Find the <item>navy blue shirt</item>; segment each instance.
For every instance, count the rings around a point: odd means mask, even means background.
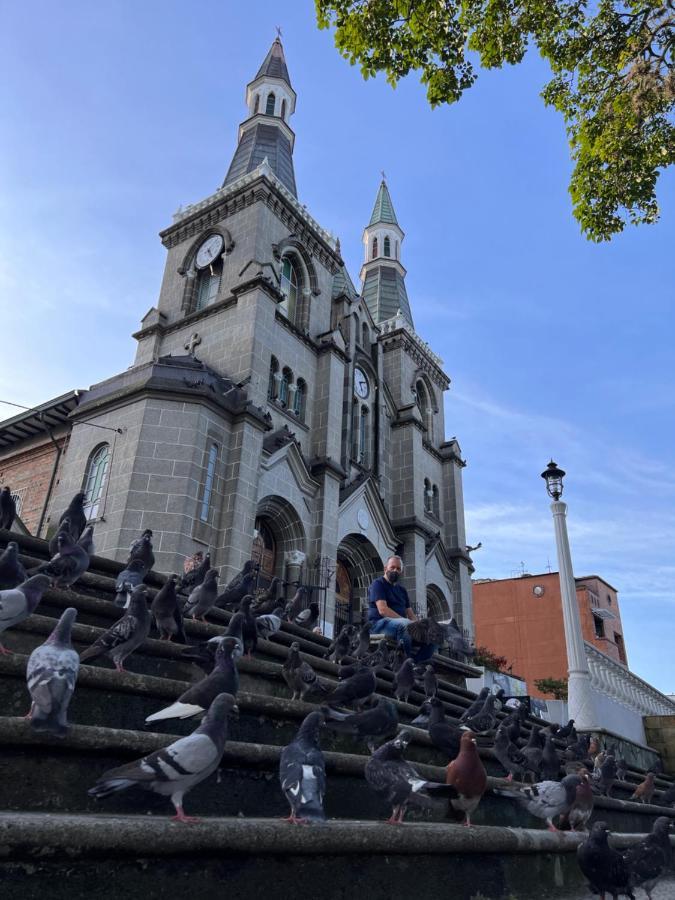
[[[391,584],[383,575],[373,581],[369,589],[369,598],[368,620],[373,623],[383,618],[377,610],[376,601],[385,600],[391,610],[407,619],[406,611],[411,605],[406,589],[401,584]]]

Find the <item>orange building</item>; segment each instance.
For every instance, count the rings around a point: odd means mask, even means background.
[[[559,577],[556,572],[494,580],[474,580],[473,585],[473,602],[476,643],[506,658],[513,672],[527,681],[529,693],[535,697],[544,697],[534,686],[535,680],[546,678],[562,679],[567,677],[567,660]],[[627,662],[617,591],[600,577],[593,575],[575,579],[583,638],[609,657],[626,666]]]

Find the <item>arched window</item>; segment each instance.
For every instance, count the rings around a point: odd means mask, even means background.
[[[196,289],[196,296],[195,309],[200,310],[214,302],[217,297],[220,285],[223,267],[222,257],[218,257],[211,263],[205,267],[198,270]]]
[[[368,447],[369,443],[369,411],[367,406],[362,406],[360,414],[359,433],[359,454],[358,461],[363,466],[369,466],[369,461]]]
[[[399,242],[397,239],[395,242],[395,258],[398,259],[399,257]]]
[[[110,448],[108,444],[102,444],[95,449],[88,460],[85,476],[83,489],[85,494],[84,510],[88,520],[97,518],[110,463]]]
[[[386,257],[391,257],[391,246],[390,239],[387,234],[384,239],[383,245],[384,255]]]
[[[279,372],[279,362],[273,355],[271,358],[268,385],[268,399],[272,400],[276,399],[277,395],[279,378],[278,374]]]
[[[432,510],[436,518],[440,519],[440,503],[439,490],[437,485],[433,485],[432,492]]]
[[[432,508],[432,490],[430,480],[426,478],[424,480],[424,507],[425,511],[430,512]]]
[[[293,400],[293,411],[298,418],[303,422],[305,418],[306,402],[307,387],[306,383],[303,379],[299,378],[297,382],[295,394]]]
[[[270,116],[274,116],[275,110],[275,95],[272,91],[267,97],[266,106],[266,115]]]
[[[199,517],[202,522],[208,522],[212,494],[215,477],[215,471],[218,453],[218,444],[212,443],[209,450],[204,483]]]
[[[288,404],[289,391],[289,387],[293,382],[293,374],[289,367],[284,367],[279,385],[278,400],[284,406]]]
[[[260,99],[260,95],[256,93],[254,103],[254,108],[253,112],[255,116],[259,111]]]
[[[279,308],[289,320],[294,321],[297,308],[298,296],[301,280],[299,276],[298,270],[291,257],[287,256],[282,259],[282,268],[280,288],[285,300],[279,304]]]
[[[374,259],[378,256],[378,241],[377,237],[374,237],[372,243],[372,257],[370,257]]]
[[[364,349],[368,348],[370,344],[369,335],[369,331],[368,326],[365,321],[362,325],[362,346]]]
[[[282,100],[281,109],[281,116],[284,121],[286,120],[286,99]]]
[[[352,454],[351,452],[352,459],[357,460],[359,459],[359,420],[360,410],[358,401],[354,398],[352,405]]]
[[[421,379],[416,382],[415,389],[416,401],[421,417],[422,423],[427,430],[427,439],[431,442],[433,438],[432,431],[433,419],[431,405],[428,390],[424,383]]]

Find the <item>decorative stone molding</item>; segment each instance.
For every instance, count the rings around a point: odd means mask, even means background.
[[[385,349],[401,344],[414,360],[422,371],[438,386],[444,391],[449,387],[450,380],[443,370],[443,360],[431,350],[430,346],[417,335],[410,323],[400,314],[379,324],[380,335],[378,339],[385,344]]]
[[[287,565],[302,566],[305,562],[306,558],[306,554],[304,552],[297,550],[293,550],[289,551],[286,551],[284,558]]]
[[[593,689],[643,716],[651,714],[664,715],[675,715],[675,703],[666,696],[623,666],[601,652],[592,644],[584,642]]]

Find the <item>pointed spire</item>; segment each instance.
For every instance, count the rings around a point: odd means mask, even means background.
[[[291,84],[282,44],[278,35],[271,46],[265,58],[256,75],[255,80],[268,76],[278,78],[286,81],[290,87]]]
[[[378,192],[372,214],[369,223],[369,227],[380,223],[398,225],[398,223],[389,192],[383,173],[383,177]]]

